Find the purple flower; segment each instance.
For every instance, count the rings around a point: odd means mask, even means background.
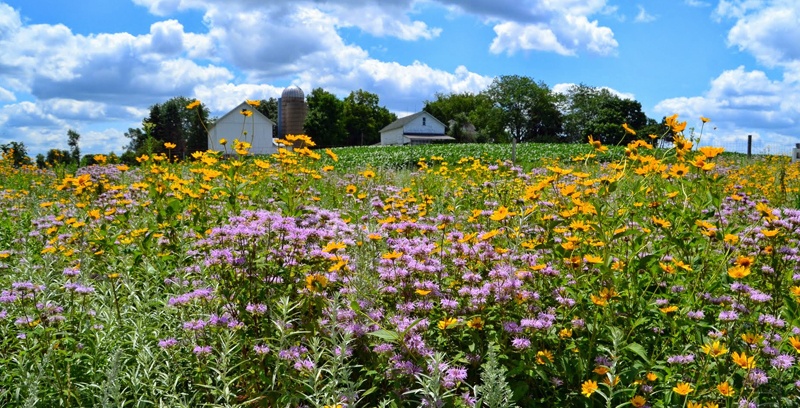
[[[442,382],[445,388],[453,388],[459,383],[463,381],[467,378],[467,369],[460,367],[448,368]]]
[[[516,337],[512,340],[512,346],[517,349],[520,350],[529,348],[531,344],[530,340],[526,338]]]
[[[724,311],[720,312],[719,316],[719,320],[724,321],[734,321],[738,319],[739,315],[735,311],[729,310],[731,311]]]
[[[270,352],[270,348],[266,345],[254,345],[253,349],[256,354],[262,355],[267,354]]]
[[[764,371],[758,368],[753,368],[748,374],[747,381],[756,386],[762,385],[767,383],[769,378]]]
[[[786,354],[780,354],[771,360],[770,362],[772,366],[780,370],[784,370],[790,368],[794,364],[795,360],[793,356]]]
[[[698,320],[702,320],[705,316],[704,311],[700,310],[696,310],[698,311],[691,311],[687,312],[687,317],[691,319]]]
[[[692,354],[688,354],[686,355],[679,355],[671,356],[666,360],[670,364],[674,364],[683,365],[688,364],[694,362],[695,356]]]
[[[173,347],[178,344],[178,341],[174,338],[169,338],[165,339],[159,340],[158,345],[160,348],[165,349]]]
[[[210,354],[212,350],[212,346],[200,346],[198,345],[193,348],[193,352],[198,356]]]
[[[293,366],[296,370],[300,371],[304,371],[305,370],[309,371],[314,370],[315,366],[314,362],[307,358],[305,359],[297,360]]]

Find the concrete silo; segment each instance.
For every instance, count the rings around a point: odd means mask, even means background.
[[[279,102],[278,137],[283,139],[287,135],[297,135],[304,134],[304,124],[307,114],[307,106],[304,97],[303,91],[298,87],[293,85],[288,87],[283,91]]]

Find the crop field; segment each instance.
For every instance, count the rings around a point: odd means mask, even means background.
[[[598,142],[581,145],[519,145],[517,164],[510,163],[510,145],[456,145],[312,150],[313,141],[298,135],[271,157],[252,157],[245,142],[229,142],[224,152],[204,152],[179,162],[170,154],[142,155],[137,166],[125,166],[98,155],[99,164],[76,170],[14,168],[6,158],[0,164],[0,406],[9,407],[536,407],[733,407],[800,406],[800,167],[783,157],[761,156],[749,159],[709,147],[697,148],[679,136],[672,148],[656,149],[645,141],[609,149]]]

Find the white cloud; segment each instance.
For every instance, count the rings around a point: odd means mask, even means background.
[[[610,87],[604,86],[597,87],[597,88],[606,90],[618,97],[623,99],[636,100],[635,95],[632,93],[622,92]],[[555,85],[550,89],[555,93],[566,94],[571,87],[578,85],[574,83],[560,83]]]
[[[710,82],[710,89],[701,96],[673,98],[662,101],[654,108],[657,114],[665,116],[677,113],[692,126],[700,128],[699,116],[709,117],[713,120],[712,124],[716,129],[705,139],[712,143],[723,144],[745,139],[747,134],[752,134],[761,146],[771,145],[774,152],[796,143],[800,132],[800,96],[800,84],[781,81],[770,80],[762,70],[747,71],[741,66],[736,69],[726,71]]]
[[[14,93],[2,87],[0,87],[0,102],[11,102],[16,101],[16,97]]]
[[[742,51],[747,51],[753,55],[761,62],[769,66],[781,65],[800,60],[800,29],[800,3],[794,2],[790,4],[773,5],[740,17],[728,34],[728,41],[731,45],[736,46]]]
[[[642,5],[637,5],[639,12],[635,18],[634,17],[634,22],[641,23],[646,23],[651,22],[656,20],[656,17],[648,13]]]

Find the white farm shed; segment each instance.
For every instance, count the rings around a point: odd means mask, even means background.
[[[277,152],[277,148],[273,141],[273,134],[274,122],[245,102],[241,104],[217,120],[215,124],[209,129],[208,144],[210,150],[225,151],[225,147],[221,145],[220,140],[226,139],[228,152],[233,153],[233,141],[237,139],[251,144],[250,154],[271,154]],[[251,111],[253,115],[247,116],[242,114],[243,110]]]
[[[451,141],[455,139],[445,134],[445,125],[429,113],[422,111],[399,119],[380,130],[382,145],[395,145],[422,144],[445,141]]]

